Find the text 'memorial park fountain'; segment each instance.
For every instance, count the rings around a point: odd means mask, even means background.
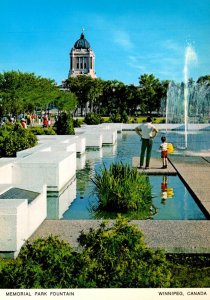
[[[167,93],[166,116],[166,124],[177,124],[181,125],[177,127],[180,131],[180,136],[183,135],[182,142],[180,148],[185,149],[190,149],[190,145],[188,145],[188,138],[189,134],[194,134],[202,128],[200,124],[206,124],[206,128],[210,127],[209,121],[210,119],[210,82],[207,81],[203,82],[194,82],[189,76],[189,72],[190,64],[195,62],[197,60],[197,56],[195,51],[191,45],[188,45],[185,50],[185,57],[184,68],[183,72],[184,82],[178,83],[170,82],[169,87]]]

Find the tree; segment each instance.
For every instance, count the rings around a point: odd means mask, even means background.
[[[139,79],[140,88],[143,104],[143,108],[147,114],[149,111],[150,115],[153,111],[159,111],[160,107],[161,98],[164,90],[159,79],[155,78],[156,77],[152,74],[143,74]]]
[[[76,95],[78,100],[78,105],[80,109],[82,115],[84,114],[84,110],[86,110],[86,107],[89,100],[89,93],[93,79],[89,76],[83,75],[82,75],[75,77],[71,77],[66,80],[63,84],[63,88],[68,90]]]
[[[210,82],[210,75],[204,75],[206,76],[202,76],[198,78],[197,83],[201,83],[201,84],[206,82]]]
[[[43,109],[58,96],[60,92],[59,87],[55,84],[54,80],[44,78],[37,76],[33,73],[25,73],[18,71],[11,71],[9,72],[5,72],[2,74],[0,74],[0,95],[2,110],[1,114],[11,114],[16,116],[21,113],[28,111],[32,112],[36,107],[42,108]]]
[[[61,90],[58,94],[58,95],[55,100],[54,103],[58,110],[63,111],[69,114],[72,114],[75,109],[77,102],[77,98],[75,94],[69,91],[65,91]]]

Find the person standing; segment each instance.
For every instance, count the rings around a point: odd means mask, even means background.
[[[141,136],[142,140],[141,148],[140,161],[140,168],[143,168],[144,162],[145,150],[146,152],[146,164],[145,168],[148,169],[149,169],[150,160],[151,156],[153,141],[153,139],[156,135],[158,131],[154,125],[152,123],[152,119],[149,117],[147,117],[146,123],[143,123],[136,127],[135,130],[138,135]]]
[[[162,169],[163,169],[167,168],[168,152],[168,144],[166,140],[166,137],[164,136],[161,137],[161,142],[162,142],[160,146],[161,151],[162,165]]]

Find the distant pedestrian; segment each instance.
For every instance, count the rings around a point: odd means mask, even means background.
[[[140,168],[143,168],[144,162],[144,158],[145,152],[147,149],[146,156],[146,164],[145,168],[148,169],[149,169],[150,160],[151,156],[153,141],[158,131],[154,125],[152,123],[152,119],[149,117],[147,117],[146,123],[143,123],[136,127],[135,130],[138,135],[141,136],[142,141],[140,159]]]
[[[166,137],[164,136],[161,137],[161,142],[162,142],[160,146],[161,153],[162,163],[162,169],[163,169],[167,168],[168,154],[168,142],[167,144]]]
[[[34,127],[35,119],[35,115],[33,113],[31,116],[31,126]]]
[[[26,129],[27,127],[27,125],[25,119],[22,118],[20,123],[21,123],[22,128]]]
[[[42,117],[40,113],[38,116],[38,125],[41,125],[41,121]]]
[[[26,121],[28,126],[31,124],[31,116],[29,112],[26,117]]]
[[[43,127],[48,127],[48,121],[46,113],[43,117]]]

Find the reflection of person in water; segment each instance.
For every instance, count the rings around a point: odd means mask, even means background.
[[[164,175],[163,178],[161,185],[161,203],[164,204],[165,204],[165,202],[167,198],[167,176]]]
[[[173,188],[169,187],[168,186],[168,179],[166,175],[164,175],[162,180],[161,187],[161,203],[164,204],[165,204],[165,203],[168,198],[172,198],[174,195]]]

